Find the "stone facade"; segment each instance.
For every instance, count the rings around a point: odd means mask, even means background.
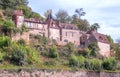
[[[17,10],[15,12],[14,10],[13,16],[13,20],[18,28],[21,27],[22,24],[26,24],[25,25],[29,30],[29,34],[40,35],[45,36],[45,37],[50,39],[53,40],[57,40],[55,41],[59,44],[57,45],[64,45],[68,43],[69,42],[73,42],[76,47],[80,47],[82,48],[86,47],[90,44],[94,42],[96,42],[98,45],[100,49],[100,54],[107,57],[110,56],[110,46],[108,40],[105,35],[99,33],[95,31],[81,32],[77,27],[72,24],[66,23],[62,23],[53,19],[51,15],[51,13],[48,17],[46,21],[41,21],[38,19],[33,19],[35,18],[28,19],[24,18],[24,16],[22,12],[23,11]],[[26,37],[25,37],[26,39],[28,38]]]
[[[24,70],[18,71],[20,70],[16,71],[13,70],[12,72],[11,70],[9,71],[1,70],[0,73],[0,77],[120,77],[120,73],[118,72],[102,72],[88,71],[66,71],[62,70],[58,71],[50,70],[51,71],[43,70],[33,70],[31,69],[30,71]]]

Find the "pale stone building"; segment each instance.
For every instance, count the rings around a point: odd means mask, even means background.
[[[48,16],[47,20],[43,22],[38,19],[33,18],[29,19],[24,18],[24,16],[22,12],[23,11],[17,10],[15,10],[13,14],[13,20],[15,23],[16,27],[20,28],[22,24],[26,24],[25,25],[29,30],[28,34],[40,35],[45,36],[45,37],[50,39],[53,40],[57,40],[55,41],[59,44],[57,45],[64,45],[68,43],[69,42],[73,42],[76,47],[80,47],[82,48],[86,47],[90,44],[94,42],[96,42],[98,45],[100,49],[99,53],[103,56],[107,56],[106,57],[110,56],[110,45],[106,36],[107,35],[101,34],[95,31],[81,32],[77,27],[72,24],[66,23],[62,23],[53,19],[51,15]],[[27,37],[26,39],[28,39]]]

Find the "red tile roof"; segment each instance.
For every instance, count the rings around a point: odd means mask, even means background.
[[[63,29],[71,29],[76,30],[77,28],[75,25],[67,23],[60,23],[60,27]]]
[[[107,35],[102,34],[95,32],[97,33],[93,33],[94,36],[98,42],[107,43],[109,44],[109,42],[106,36]]]
[[[18,15],[23,16],[23,14],[22,10],[16,10],[12,13],[15,15]]]

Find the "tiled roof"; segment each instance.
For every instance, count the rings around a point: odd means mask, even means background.
[[[23,14],[22,10],[16,10],[12,13],[15,15],[18,15],[23,16]]]
[[[109,42],[107,38],[106,35],[102,34],[95,32],[97,33],[93,33],[94,36],[98,42],[106,43],[110,43]]]
[[[29,22],[36,23],[40,23],[42,22],[38,19],[33,18],[29,19],[24,19],[25,22]]]
[[[78,28],[72,24],[66,23],[60,23],[60,27],[63,29],[71,29],[76,30]]]

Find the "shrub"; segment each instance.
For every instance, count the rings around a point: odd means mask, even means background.
[[[91,56],[96,57],[98,54],[99,48],[97,44],[98,43],[93,43],[88,46],[88,47],[91,52],[90,53]]]
[[[25,62],[25,57],[24,53],[18,50],[19,51],[13,51],[11,55],[11,61],[13,64],[20,65],[20,66],[24,64]]]
[[[21,39],[16,42],[21,45],[25,45],[25,40],[23,39]]]
[[[69,61],[69,65],[72,66],[76,66],[82,68],[84,68],[84,64],[85,58],[81,55],[79,56],[71,55]]]
[[[70,42],[66,45],[68,48],[69,53],[70,52],[74,52],[75,50],[74,44]]]
[[[0,48],[1,48],[5,47],[10,46],[11,42],[11,39],[9,37],[5,36],[0,36]]]
[[[102,64],[101,60],[97,59],[86,59],[85,62],[85,68],[89,70],[101,70],[102,68]]]
[[[58,58],[59,56],[59,54],[56,46],[54,44],[49,50],[49,56],[52,58]]]
[[[113,57],[108,58],[104,59],[102,65],[104,69],[109,70],[115,70],[117,66],[117,60]]]
[[[26,52],[24,48],[25,47],[15,44],[13,45],[12,46],[12,50],[10,59],[13,64],[20,65],[20,66],[25,64],[25,62],[26,58],[25,53]]]
[[[31,51],[31,49],[26,53],[28,54],[27,57],[27,62],[31,64],[33,64],[39,62],[40,58],[38,51],[37,51],[33,49]]]
[[[78,60],[76,56],[75,55],[71,55],[69,61],[69,65],[72,66],[77,66],[78,62]]]
[[[3,60],[3,56],[4,56],[2,52],[0,52],[0,62],[4,61]]]

